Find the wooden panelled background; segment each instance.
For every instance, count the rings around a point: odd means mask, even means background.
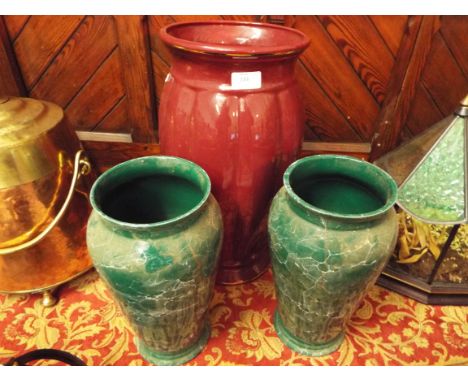
[[[373,142],[386,107],[394,103],[388,99],[404,92],[399,110],[403,110],[400,127],[389,123],[389,129],[397,129],[395,141],[399,142],[420,132],[453,111],[468,90],[468,16],[433,17],[426,36],[411,32],[411,25],[419,20],[404,16],[113,16],[3,16],[0,20],[0,35],[2,42],[0,53],[0,93],[29,96],[54,102],[65,109],[71,124],[76,130],[113,133],[132,133],[133,146],[102,144],[109,156],[113,151],[137,151],[157,141],[157,108],[165,77],[170,67],[171,58],[168,51],[158,38],[158,31],[163,26],[178,21],[231,19],[280,23],[299,29],[310,37],[311,43],[297,66],[297,77],[302,88],[306,109],[305,139],[309,141],[359,143]],[[400,70],[411,70],[407,79]],[[391,118],[387,109],[385,124]]]

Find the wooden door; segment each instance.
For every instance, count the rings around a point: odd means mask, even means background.
[[[172,59],[158,37],[160,27],[179,21],[226,19],[275,22],[299,29],[310,37],[311,45],[303,54],[297,67],[297,77],[301,86],[306,107],[305,147],[319,152],[322,148],[347,152],[363,151],[373,143],[375,154],[380,155],[405,139],[419,133],[454,110],[460,100],[468,91],[468,17],[464,16],[226,16],[4,16],[0,17],[0,93],[27,96],[52,101],[63,107],[71,125],[85,138],[104,142],[85,142],[86,147],[105,165],[136,156],[157,152],[157,108],[165,77]]]

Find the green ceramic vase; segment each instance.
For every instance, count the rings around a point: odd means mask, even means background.
[[[157,365],[175,365],[185,363],[197,355],[204,347],[209,337],[208,308],[213,292],[215,273],[222,240],[222,218],[218,204],[210,192],[210,179],[204,170],[192,162],[176,157],[155,156],[135,159],[117,165],[100,176],[91,189],[90,198],[93,209],[87,227],[87,245],[97,271],[107,284],[135,332],[138,350],[145,359]]]
[[[290,348],[305,355],[319,356],[334,352],[343,341],[346,324],[367,290],[376,280],[390,256],[396,244],[398,230],[396,213],[393,207],[397,196],[397,186],[389,175],[374,165],[351,157],[332,155],[318,155],[301,159],[293,163],[286,171],[283,178],[284,185],[277,194],[272,203],[268,220],[271,257],[278,303],[275,315],[275,328],[280,339]]]

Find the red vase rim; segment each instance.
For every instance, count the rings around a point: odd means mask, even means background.
[[[291,28],[267,23],[235,21],[215,21],[178,22],[163,27],[160,31],[160,36],[163,42],[173,48],[194,53],[230,56],[234,58],[243,58],[263,56],[290,56],[297,55],[306,49],[310,42],[309,38],[301,31]],[[262,41],[255,42],[247,37],[243,37],[248,40],[246,44],[239,42],[240,36],[236,36],[235,32],[258,33],[263,31]],[[206,38],[193,38],[193,31],[204,32]]]

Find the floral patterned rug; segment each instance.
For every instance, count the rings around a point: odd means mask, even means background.
[[[207,346],[201,354],[191,361],[188,365],[468,365],[468,307],[440,306],[428,306],[377,286],[373,287],[355,312],[349,325],[345,341],[337,351],[327,356],[314,358],[295,353],[281,343],[273,328],[272,319],[276,302],[271,270],[256,281],[238,286],[217,286],[211,308],[212,334]],[[126,321],[112,300],[104,283],[100,280],[94,270],[61,288],[59,303],[52,308],[42,307],[40,296],[22,295],[0,296],[0,363],[4,363],[10,358],[37,348],[54,348],[68,351],[81,358],[89,365],[149,365],[138,353],[133,341],[134,336]],[[54,364],[40,361],[35,364]]]

